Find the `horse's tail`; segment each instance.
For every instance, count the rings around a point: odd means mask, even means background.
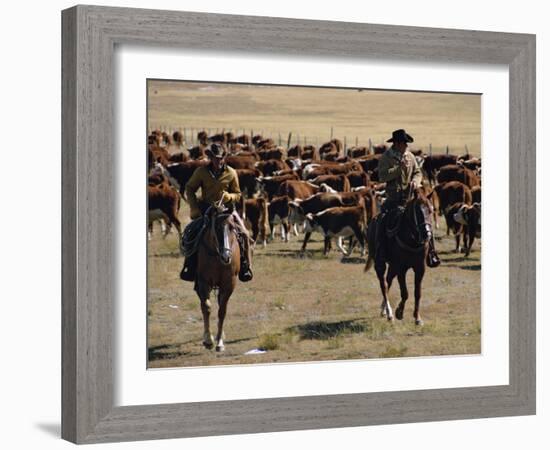
[[[369,253],[366,264],[364,270],[364,272],[368,272],[372,267],[374,262],[374,259],[370,252]]]
[[[375,253],[375,242],[376,230],[378,219],[374,218],[370,223],[367,228],[367,234],[368,256],[367,261],[365,266],[364,271],[365,272],[369,271],[373,265],[374,261]]]

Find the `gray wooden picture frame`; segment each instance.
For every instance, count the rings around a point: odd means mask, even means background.
[[[76,443],[88,443],[359,426],[381,424],[535,414],[535,35],[257,17],[87,6],[78,6],[62,11],[62,437]],[[381,58],[398,60],[502,64],[509,67],[510,106],[509,129],[510,154],[509,229],[510,234],[509,325],[509,384],[497,386],[211,402],[114,407],[113,397],[113,348],[115,264],[113,260],[114,234],[113,213],[114,199],[113,90],[113,55],[116,44],[141,44],[202,50],[220,50],[283,55],[312,55],[330,58]]]

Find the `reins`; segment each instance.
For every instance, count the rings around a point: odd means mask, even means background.
[[[222,264],[227,265],[231,263],[231,259],[227,264],[223,262],[222,254],[220,252],[220,245],[218,237],[216,230],[216,220],[220,217],[217,215],[212,218],[209,217],[211,223],[210,226],[210,230],[213,236],[213,239],[215,243],[215,251],[205,243],[204,236],[201,240],[200,244],[206,251],[209,256],[218,257],[222,263]],[[221,212],[222,199],[216,204],[208,208],[214,208],[222,216]],[[231,253],[231,248],[225,248],[225,247],[221,250],[227,250]],[[227,218],[232,214],[225,214]]]
[[[410,204],[411,199],[413,190],[411,184],[407,197],[407,204],[411,206],[413,219],[412,220],[413,224],[412,231],[413,239],[418,242],[420,240],[414,235],[418,235],[420,238],[419,230],[419,226],[416,211],[414,210],[415,206]],[[410,252],[416,253],[421,251],[425,249],[426,241],[419,243],[418,246],[414,247],[407,244],[399,237],[398,229],[395,235],[396,241],[401,248]],[[410,211],[405,210],[403,217],[406,218],[406,222],[410,222]],[[404,220],[400,220],[396,227],[400,227]]]

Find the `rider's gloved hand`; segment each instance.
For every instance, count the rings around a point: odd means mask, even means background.
[[[223,190],[221,199],[223,204],[230,203],[232,200],[233,202],[233,196],[229,193]]]

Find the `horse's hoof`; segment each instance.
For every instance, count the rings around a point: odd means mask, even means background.
[[[424,324],[423,320],[421,319],[416,319],[415,321],[415,325],[418,326],[423,326]]]
[[[216,352],[223,352],[225,350],[225,346],[223,345],[217,345],[216,348]]]
[[[397,308],[395,312],[395,315],[398,320],[402,320],[403,318],[403,312],[404,312],[403,308]]]
[[[211,350],[213,347],[213,343],[207,342],[203,342],[203,345],[206,349]]]
[[[392,316],[388,316],[387,319],[389,322],[394,322],[394,317]]]

